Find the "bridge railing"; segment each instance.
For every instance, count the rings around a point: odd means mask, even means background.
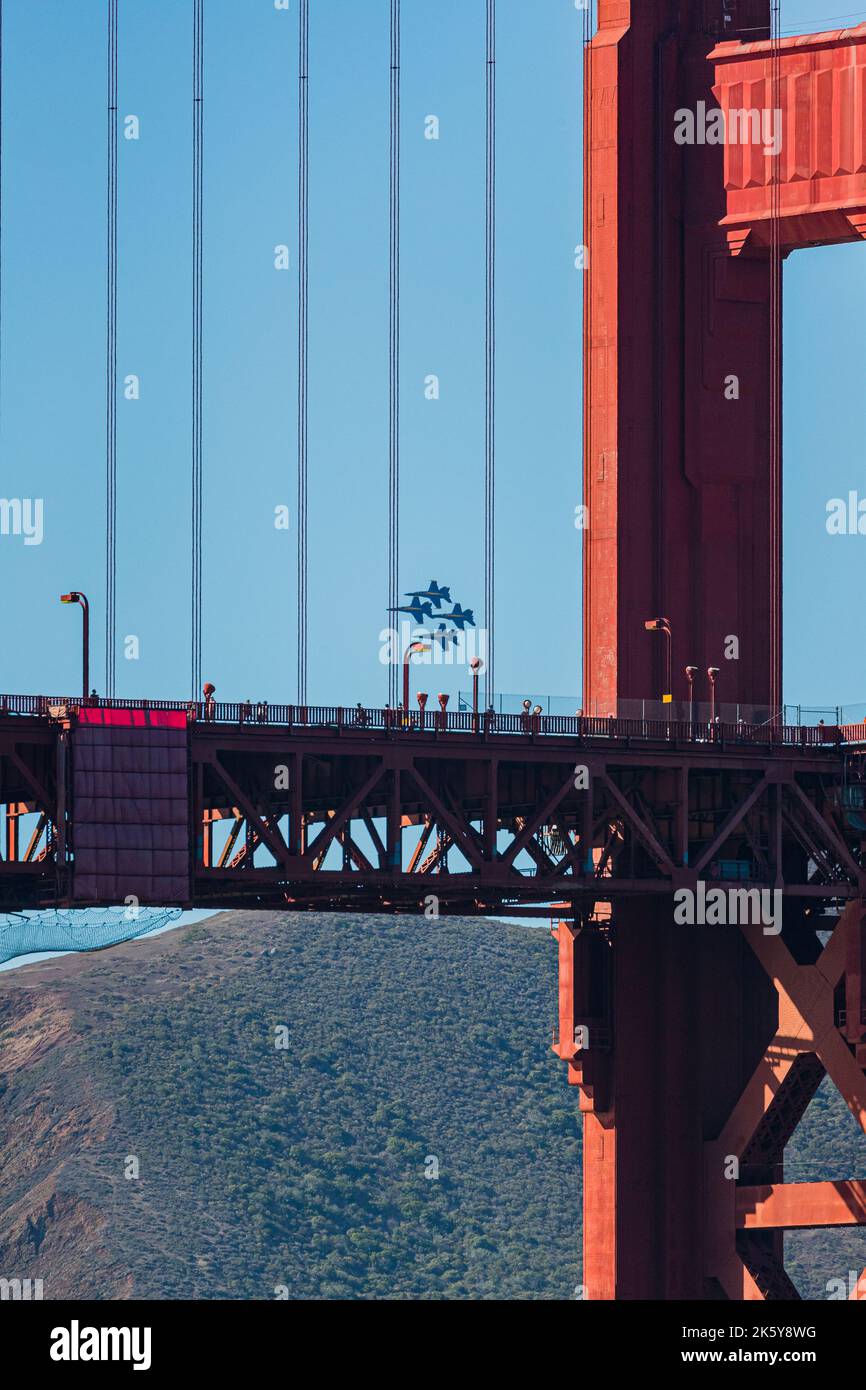
[[[263,701],[236,702],[90,698],[0,694],[0,717],[6,715],[45,718],[74,717],[83,706],[117,710],[182,711],[190,723],[244,726],[253,725],[297,729],[309,728],[351,731],[411,732],[417,734],[454,733],[479,736],[520,735],[531,737],[569,737],[580,741],[640,741],[762,746],[768,750],[866,745],[866,723],[846,725],[800,725],[729,723],[700,721],[493,712],[432,708],[409,710],[355,706],[303,706]]]

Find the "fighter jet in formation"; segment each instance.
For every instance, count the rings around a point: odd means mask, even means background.
[[[444,618],[453,621],[458,628],[463,631],[467,623],[471,626],[476,626],[473,610],[469,609],[463,610],[460,604],[455,603],[452,613],[444,613],[440,615]]]
[[[458,639],[458,631],[454,628],[447,628],[444,623],[440,623],[439,628],[428,634],[432,639],[441,643],[443,650],[447,649],[449,645],[456,643]]]
[[[405,596],[411,599],[410,604],[388,609],[389,612],[408,614],[415,622],[420,624],[426,619],[440,620],[438,630],[427,634],[442,643],[443,647],[457,640],[457,630],[463,632],[468,624],[471,628],[476,626],[473,610],[464,608],[452,600],[449,586],[439,586],[436,580],[431,580],[429,587],[424,590],[409,591]],[[433,608],[440,611],[443,601],[454,604],[451,612],[437,611],[434,615]],[[452,622],[455,627],[449,629],[446,622]]]
[[[415,591],[405,594],[412,599],[429,600],[438,611],[443,601],[451,603],[450,586],[439,587],[437,581],[433,578],[427,590]]]
[[[401,606],[389,609],[388,612],[404,613],[409,614],[415,621],[420,623],[426,618],[432,618],[432,608],[429,602],[422,603],[420,596],[413,595],[411,604],[407,606]]]

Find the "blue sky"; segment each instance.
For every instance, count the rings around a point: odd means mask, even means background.
[[[0,688],[54,693],[78,688],[78,616],[56,602],[62,589],[83,587],[94,604],[94,675],[102,677],[105,267],[105,4],[94,0],[4,0],[2,409],[0,421],[3,496],[44,497],[46,538],[40,547],[0,537],[0,584],[16,598],[5,605]],[[224,698],[292,699],[295,689],[295,535],[273,528],[274,506],[295,501],[296,278],[273,270],[273,246],[296,239],[297,0],[285,14],[269,0],[205,0],[204,351],[205,606],[203,671]],[[580,552],[572,515],[580,497],[581,278],[572,261],[581,233],[581,15],[570,0],[498,0],[497,685],[502,692],[572,695],[580,686]],[[383,0],[313,0],[311,41],[310,494],[310,699],[326,702],[383,701],[386,688],[378,641],[387,599],[388,4]],[[141,140],[120,140],[119,376],[139,375],[142,399],[118,402],[118,630],[140,638],[140,660],[118,660],[118,695],[188,696],[191,331],[191,0],[120,0],[119,114],[139,116]],[[449,581],[455,598],[479,611],[483,602],[484,0],[403,0],[402,589]],[[864,538],[826,535],[826,500],[866,486],[863,453],[866,246],[796,253],[785,268],[785,698],[811,703],[866,700],[866,656],[852,620],[862,588]],[[845,9],[838,0],[784,0],[785,29],[832,28]],[[436,673],[436,687],[454,691],[467,682],[457,670]],[[425,401],[424,378],[440,375],[441,399]],[[439,142],[423,139],[428,114],[441,119]]]
[[[783,675],[786,700],[814,704],[861,703],[866,700],[866,655],[856,633],[856,595],[861,591],[866,563],[866,536],[828,536],[826,502],[856,489],[866,499],[866,244],[800,250],[786,260],[784,272],[784,340],[783,347],[784,425],[783,504],[784,508]],[[782,27],[785,32],[813,32],[866,22],[866,8],[855,9],[835,0],[782,0]]]

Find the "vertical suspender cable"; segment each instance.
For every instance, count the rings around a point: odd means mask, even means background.
[[[496,0],[487,0],[487,39],[486,62],[487,113],[486,136],[486,234],[485,337],[485,394],[484,593],[485,624],[487,631],[487,660],[485,674],[485,701],[487,705],[493,704],[495,687],[494,654],[495,561],[495,273],[496,256],[495,119],[496,87],[495,71],[496,53]]]
[[[105,694],[109,699],[115,696],[116,660],[116,579],[117,557],[116,535],[117,515],[117,354],[118,158],[117,105],[118,83],[118,0],[108,0],[107,73],[107,220],[106,353],[106,542],[105,565]]]
[[[2,209],[3,175],[2,140],[3,98],[3,78],[4,74],[3,57],[3,0],[0,0],[0,391],[2,391],[2,290],[3,286],[2,275],[3,214]]]
[[[193,0],[193,179],[192,272],[193,292],[192,315],[192,502],[191,513],[192,541],[191,608],[191,671],[192,699],[200,699],[202,666],[202,371],[203,367],[202,326],[203,250],[202,239],[203,161],[203,0]]]
[[[400,456],[400,160],[401,153],[400,120],[401,0],[391,0],[390,59],[390,210],[389,355],[389,525],[388,608],[394,610],[399,602]],[[395,707],[398,701],[398,664],[393,660],[389,666],[388,703]],[[399,616],[394,614],[395,624]]]
[[[770,273],[770,523],[771,682],[770,697],[774,713],[780,706],[782,697],[781,678],[781,629],[782,551],[782,380],[781,365],[782,263],[781,240],[781,182],[780,155],[770,156],[771,228]],[[771,18],[771,106],[773,112],[781,109],[781,0],[772,0]]]
[[[309,160],[309,95],[308,72],[309,38],[309,0],[300,0],[299,13],[299,146],[298,169],[298,406],[297,477],[297,588],[298,610],[297,697],[298,704],[305,705],[307,700],[308,580],[307,542],[308,438],[308,266],[309,231],[308,174]]]
[[[593,452],[591,400],[592,390],[592,305],[591,282],[592,256],[590,249],[592,217],[592,41],[593,29],[591,4],[583,10],[583,97],[584,157],[583,182],[583,244],[586,249],[583,273],[583,349],[582,372],[583,458],[582,503],[588,507],[590,500],[591,461]],[[581,706],[587,715],[596,714],[596,710],[590,709],[588,697],[592,656],[590,623],[585,621],[582,637],[582,693]],[[583,546],[583,612],[585,618],[591,611],[590,597],[591,571],[587,532],[585,528],[582,532]]]

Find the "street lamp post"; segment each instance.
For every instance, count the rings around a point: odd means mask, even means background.
[[[65,604],[78,604],[82,607],[83,619],[83,698],[86,703],[89,696],[89,603],[82,591],[71,591],[60,596],[60,601]]]
[[[403,711],[407,726],[409,719],[409,661],[413,654],[424,651],[428,652],[432,650],[430,643],[416,639],[409,643],[403,655]]]
[[[686,666],[685,671],[688,684],[689,718],[689,723],[690,735],[693,735],[694,729],[693,713],[694,705],[694,681],[699,669],[694,666]]]
[[[447,727],[447,709],[450,696],[446,693],[439,693],[437,698],[440,709],[439,721],[439,725],[444,731]]]
[[[659,631],[665,636],[666,642],[665,669],[665,683],[662,695],[662,704],[672,704],[671,680],[672,658],[672,632],[670,618],[663,617],[644,621],[646,631]]]
[[[484,665],[482,658],[475,656],[470,663],[470,668],[472,673],[473,689],[473,732],[477,734],[479,729],[478,717],[479,711],[479,677]]]
[[[712,667],[708,667],[707,672],[710,688],[710,725],[714,736],[715,726],[715,707],[716,685],[716,679],[719,673],[719,668]]]
[[[417,692],[416,697],[419,707],[419,726],[423,732],[425,725],[425,713],[428,697],[428,693],[422,692]]]

